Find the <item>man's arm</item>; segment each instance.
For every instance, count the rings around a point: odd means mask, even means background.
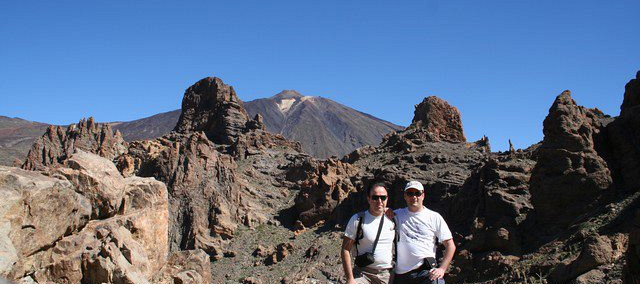
[[[352,270],[351,259],[350,252],[351,248],[355,242],[354,240],[348,237],[344,236],[343,239],[341,253],[342,264],[346,279],[346,284],[355,284],[355,282]]]
[[[439,279],[444,277],[444,275],[448,269],[451,261],[452,261],[456,248],[455,244],[453,239],[449,239],[442,242],[445,248],[443,259],[438,268],[432,270],[429,274],[431,280]]]

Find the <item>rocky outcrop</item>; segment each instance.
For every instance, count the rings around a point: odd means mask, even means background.
[[[220,247],[222,238],[231,238],[238,223],[243,223],[248,216],[249,203],[242,198],[243,188],[237,183],[236,164],[232,157],[218,152],[215,146],[201,131],[187,135],[174,134],[153,140],[132,143],[128,153],[119,160],[132,160],[137,175],[153,177],[165,183],[169,187],[171,221],[169,232],[171,250],[185,250],[202,249],[213,256],[222,254]]]
[[[610,161],[611,169],[616,177],[620,179],[621,188],[633,191],[640,189],[640,72],[635,76],[637,77],[626,84],[625,88],[624,99],[621,109],[620,116],[606,127],[606,133],[608,140],[608,148],[610,155]]]
[[[197,82],[186,90],[182,102],[182,112],[174,131],[184,134],[201,131],[205,132],[208,138],[215,143],[222,144],[232,144],[236,139],[244,130],[249,118],[244,108],[241,100],[237,97],[233,87],[224,84],[221,79],[213,77],[207,77]]]
[[[355,177],[358,171],[352,165],[335,160],[317,161],[310,159],[305,159],[298,165],[290,170],[288,175],[291,180],[299,180],[300,191],[295,200],[295,208],[298,214],[298,220],[306,227],[312,226],[323,220],[340,220],[342,216],[332,216],[334,213],[339,214],[339,212],[333,212],[337,205],[341,203],[348,197],[350,193],[358,191],[354,185]]]
[[[201,250],[189,250],[185,251],[177,251],[172,253],[169,257],[166,264],[156,275],[154,283],[165,284],[187,284],[191,283],[195,284],[202,283],[211,283],[210,259],[208,254]]]
[[[450,208],[447,221],[452,230],[461,235],[455,260],[458,268],[450,272],[450,278],[455,282],[466,282],[491,279],[504,272],[513,263],[522,257],[523,251],[522,225],[532,207],[527,184],[536,161],[527,158],[529,153],[522,151],[518,152],[514,151],[491,156],[486,163],[469,177],[459,193],[455,196]]]
[[[45,175],[35,172],[9,168],[0,168],[0,190],[3,196],[0,217],[0,245],[3,249],[2,254],[8,256],[8,261],[0,262],[0,275],[25,281],[67,283],[148,283],[160,268],[165,265],[168,252],[168,199],[165,185],[152,179],[136,177],[123,178],[110,161],[96,155],[78,150],[61,167],[48,170]]]
[[[429,96],[416,106],[412,123],[408,128],[423,129],[429,134],[429,141],[444,141],[456,143],[459,142],[467,142],[463,130],[460,113],[456,108],[450,105],[445,101],[435,96]]]
[[[267,173],[278,166],[274,159],[288,153],[299,154],[301,150],[299,143],[288,141],[281,136],[265,132],[260,115],[254,120],[249,120],[232,87],[225,85],[219,78],[205,78],[187,89],[183,102],[182,116],[174,132],[154,140],[132,142],[126,154],[117,158],[118,167],[123,174],[153,177],[165,183],[169,192],[170,208],[169,244],[172,251],[202,249],[214,259],[223,258],[222,247],[233,237],[238,226],[254,227],[265,222],[274,212],[259,193],[264,189],[257,189],[250,180],[260,175],[253,170],[239,171],[239,163],[245,165],[250,158],[256,168],[266,160],[272,161],[260,171]],[[271,191],[272,196],[280,193]]]
[[[562,262],[551,270],[548,280],[552,283],[566,283],[566,282],[591,271],[599,266],[611,263],[621,256],[620,247],[612,240],[606,236],[594,235],[595,236],[590,236],[583,242],[582,249],[578,257],[571,261]],[[582,278],[588,278],[586,276]]]
[[[554,102],[543,124],[544,140],[538,150],[538,161],[532,173],[530,190],[537,220],[551,231],[563,229],[596,204],[599,197],[612,185],[612,178],[606,162],[596,151],[596,144],[597,138],[608,119],[601,111],[577,106],[569,91],[564,91]]]
[[[636,78],[631,80],[626,84],[623,102],[621,108],[620,116],[624,116],[630,112],[636,111],[638,106],[640,106],[640,70],[636,74]]]
[[[640,210],[637,210],[632,225],[631,229],[629,233],[629,238],[628,245],[625,257],[626,264],[625,265],[623,279],[624,277],[625,284],[640,284]]]
[[[378,147],[363,147],[344,157],[340,162],[332,160],[321,162],[305,160],[289,167],[287,177],[301,189],[296,198],[295,210],[298,214],[299,225],[309,226],[326,221],[342,225],[355,212],[367,209],[363,191],[375,182],[383,182],[387,187],[390,197],[388,205],[393,208],[405,207],[405,202],[402,196],[402,190],[407,181],[418,179],[425,185],[427,192],[425,203],[431,208],[446,214],[454,196],[460,190],[471,173],[481,165],[489,151],[488,143],[464,143],[459,113],[447,103],[435,97],[429,97],[416,107],[416,116],[412,125],[403,131],[387,135]],[[450,119],[457,119],[457,123],[448,121]]]
[[[22,166],[23,169],[34,170],[42,170],[47,167],[58,165],[62,163],[78,149],[92,153],[97,154],[110,160],[125,152],[127,146],[119,131],[114,132],[109,124],[96,124],[91,116],[88,120],[83,119],[77,124],[69,126],[65,131],[59,126],[49,126],[44,135],[33,144]]]

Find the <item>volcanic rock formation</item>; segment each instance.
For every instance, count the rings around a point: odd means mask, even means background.
[[[223,83],[221,79],[209,77],[199,81],[186,90],[182,103],[182,112],[174,131],[183,134],[202,131],[209,137],[212,142],[220,144],[232,144],[236,139],[245,129],[246,123],[250,120],[244,108],[242,101],[239,100],[233,88]]]
[[[267,222],[268,216],[273,215],[272,209],[265,206],[256,192],[263,190],[254,186],[243,175],[238,163],[252,156],[260,156],[264,159],[271,159],[275,156],[282,157],[284,153],[300,153],[301,149],[298,143],[286,141],[281,135],[275,135],[265,132],[259,115],[253,120],[249,120],[242,103],[235,94],[232,87],[225,85],[219,78],[205,78],[187,89],[183,101],[183,111],[175,132],[153,140],[132,142],[126,154],[118,157],[117,162],[122,174],[154,177],[168,185],[171,222],[169,228],[169,241],[171,250],[202,249],[215,258],[221,258],[224,253],[222,248],[234,234],[239,224],[251,227]],[[276,168],[277,163],[270,163],[267,167]],[[271,195],[284,193],[270,192]]]
[[[460,143],[440,142],[442,138],[464,140],[459,113],[447,103],[437,97],[429,97],[416,107],[414,122],[406,130],[388,135],[379,147],[365,147],[357,150],[345,157],[342,162],[330,161],[317,167],[319,171],[314,175],[308,175],[296,181],[301,190],[297,196],[295,209],[298,214],[298,219],[303,225],[307,226],[323,221],[330,221],[342,224],[354,213],[366,208],[362,193],[364,189],[377,181],[383,182],[389,186],[390,204],[397,208],[403,206],[402,189],[407,180],[419,179],[429,189],[426,197],[432,208],[443,209],[447,207],[446,200],[459,191],[472,170],[482,163],[489,151],[488,147],[483,143]],[[313,167],[307,162],[291,168],[291,172],[302,172],[309,173]],[[449,129],[447,125],[457,125],[456,129]]]
[[[612,185],[611,175],[606,162],[596,151],[596,142],[600,133],[609,120],[601,111],[577,106],[569,91],[565,91],[556,98],[543,125],[544,139],[539,149],[538,160],[531,177],[531,189],[532,199],[538,221],[550,230],[562,229],[574,222],[584,213],[590,210],[590,206],[595,206],[599,196]]]
[[[3,196],[0,217],[3,221],[0,243],[3,250],[0,265],[0,275],[25,281],[67,283],[147,283],[155,277],[158,283],[172,279],[174,275],[184,270],[181,263],[171,263],[173,272],[165,275],[167,279],[157,278],[157,272],[165,266],[168,255],[167,237],[168,219],[168,199],[165,185],[152,179],[136,177],[123,178],[111,161],[79,150],[56,169],[51,168],[41,173],[14,168],[0,167],[0,190]],[[208,269],[196,273],[209,274]]]
[[[69,126],[65,131],[59,126],[49,126],[44,135],[33,144],[22,166],[23,169],[34,170],[41,170],[49,166],[54,166],[60,164],[78,149],[97,154],[108,159],[112,159],[121,154],[126,150],[126,143],[123,139],[119,131],[114,132],[109,124],[105,124],[97,125],[91,116],[88,120],[82,119],[78,124]]]
[[[413,119],[410,128],[423,129],[428,133],[430,133],[429,140],[434,141],[461,142],[466,142],[459,111],[454,107],[450,106],[446,101],[434,96],[429,96],[423,100],[420,104],[416,106]]]
[[[351,215],[366,208],[364,189],[376,182],[385,182],[390,196],[388,205],[393,208],[405,207],[402,189],[407,180],[420,180],[426,187],[425,206],[442,214],[452,230],[458,251],[446,280],[450,283],[620,283],[637,283],[638,259],[638,207],[640,203],[639,120],[638,77],[627,84],[620,117],[612,118],[599,111],[578,106],[567,91],[556,98],[544,123],[544,141],[525,150],[512,149],[504,153],[491,153],[488,138],[466,143],[458,111],[443,100],[430,96],[417,106],[413,123],[405,130],[387,135],[379,146],[361,147],[341,159],[317,160],[303,153],[299,143],[288,141],[281,135],[267,132],[266,116],[250,119],[232,88],[216,78],[205,78],[185,91],[182,115],[175,131],[159,138],[127,144],[102,142],[95,135],[98,127],[81,126],[87,134],[77,136],[52,128],[35,147],[27,168],[42,168],[41,172],[0,167],[0,219],[0,275],[25,282],[106,283],[306,283],[339,282],[342,274],[339,258],[340,228]],[[283,110],[290,111],[300,96],[288,91],[278,96]],[[123,151],[109,145],[127,145]],[[102,154],[106,159],[84,151]]]

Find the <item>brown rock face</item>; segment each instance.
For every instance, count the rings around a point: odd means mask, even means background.
[[[169,257],[166,264],[154,279],[153,283],[166,284],[211,283],[210,256],[201,250],[188,250],[186,251],[181,251],[173,252]]]
[[[65,130],[58,126],[49,126],[44,135],[33,144],[22,167],[23,169],[34,170],[41,170],[49,166],[53,166],[61,164],[64,160],[70,156],[78,149],[99,155],[108,159],[112,159],[125,152],[127,143],[123,139],[119,131],[114,132],[109,124],[97,125],[91,116],[88,120],[81,120],[78,124],[70,126]]]
[[[564,283],[581,275],[601,265],[611,263],[617,258],[612,246],[611,240],[605,236],[594,235],[588,238],[583,244],[582,250],[577,259],[567,263],[562,263],[554,268],[549,275],[549,279],[551,283]]]
[[[355,176],[357,170],[349,164],[334,160],[318,161],[309,159],[303,161],[296,170],[289,171],[290,178],[297,172],[303,175],[303,179],[299,183],[301,189],[295,200],[295,208],[298,213],[298,219],[304,226],[309,227],[314,225],[323,220],[327,220],[331,219],[334,221],[340,220],[339,216],[332,216],[337,205],[343,201],[351,192],[355,192],[356,188],[353,184],[350,178]]]
[[[408,128],[422,128],[432,135],[433,141],[462,142],[466,142],[459,111],[454,107],[450,105],[445,101],[435,96],[431,96],[424,99],[421,103],[416,106],[412,123]]]
[[[640,71],[635,78],[626,84],[623,103],[621,107],[621,114],[615,120],[606,127],[606,134],[608,138],[610,154],[612,160],[610,163],[612,172],[620,177],[625,188],[634,191],[640,188],[640,142],[640,102]]]
[[[47,177],[39,173],[11,168],[0,168],[0,190],[3,196],[0,214],[0,247],[11,249],[1,251],[9,256],[8,261],[0,261],[0,274],[16,280],[33,281],[43,283],[147,283],[165,263],[168,252],[167,239],[168,217],[168,204],[166,187],[161,183],[152,179],[135,177],[123,178],[111,162],[99,156],[78,150],[60,168],[48,170]]]
[[[232,144],[240,134],[245,131],[245,126],[249,119],[241,100],[239,100],[233,88],[223,83],[221,79],[212,77],[208,77],[199,81],[185,91],[184,97],[182,103],[182,112],[174,131],[185,134],[199,131],[203,131],[214,143],[223,144]]]
[[[455,262],[464,264],[464,268],[451,273],[450,279],[457,283],[470,282],[474,280],[491,279],[504,271],[505,267],[522,256],[524,250],[521,226],[532,207],[528,190],[528,183],[535,161],[528,158],[529,153],[513,151],[492,157],[484,165],[468,178],[461,191],[455,196],[450,208],[447,222],[452,229],[463,237],[458,247],[460,253],[456,254]]]
[[[169,209],[171,218],[169,229],[170,247],[172,251],[202,249],[214,259],[222,258],[223,254],[222,247],[232,238],[237,227],[243,225],[251,227],[265,222],[272,209],[264,205],[261,194],[277,194],[273,192],[257,194],[263,189],[255,189],[238,169],[238,163],[247,163],[245,159],[262,160],[270,160],[283,153],[299,153],[301,149],[299,143],[287,141],[280,135],[275,135],[265,132],[260,116],[256,116],[256,120],[248,120],[246,113],[231,86],[225,85],[219,78],[205,78],[187,89],[183,102],[182,115],[174,132],[154,140],[132,142],[127,153],[117,158],[118,167],[124,175],[134,175],[154,177],[168,186],[170,205]],[[277,167],[276,162],[272,161],[260,169],[262,173]]]
[[[633,221],[632,228],[629,234],[629,239],[628,246],[626,254],[626,265],[624,271],[624,283],[629,284],[640,284],[640,210],[637,210],[636,213],[635,220]]]
[[[605,116],[598,109],[588,109],[577,105],[567,90],[557,97],[544,122],[543,130],[545,137],[538,151],[538,161],[532,173],[530,189],[537,219],[540,223],[553,228],[562,229],[573,221],[597,202],[598,197],[612,184],[612,179],[606,163],[595,149],[595,140],[605,123]]]
[[[217,148],[201,131],[187,135],[175,134],[149,141],[136,142],[132,143],[127,156],[132,159],[139,169],[137,174],[143,176],[152,176],[168,185],[170,197],[170,214],[172,219],[169,231],[169,237],[172,250],[183,250],[202,249],[211,255],[221,255],[220,247],[222,238],[231,238],[238,223],[242,223],[247,216],[247,209],[248,203],[241,198],[242,187],[236,183],[236,171],[237,165],[231,156],[221,154],[215,150]]]

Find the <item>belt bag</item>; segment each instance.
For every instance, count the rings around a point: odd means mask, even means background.
[[[425,260],[424,261],[422,266],[426,269],[433,269],[438,267],[436,259],[433,257],[427,257],[423,259]]]
[[[361,267],[365,267],[375,262],[374,254],[380,235],[382,229],[385,216],[383,215],[381,219],[375,240],[373,245],[372,252],[367,252],[361,255],[359,255],[355,258],[355,262],[356,266]],[[362,222],[364,221],[364,217],[361,221]],[[356,251],[357,249],[357,242],[356,244]]]

